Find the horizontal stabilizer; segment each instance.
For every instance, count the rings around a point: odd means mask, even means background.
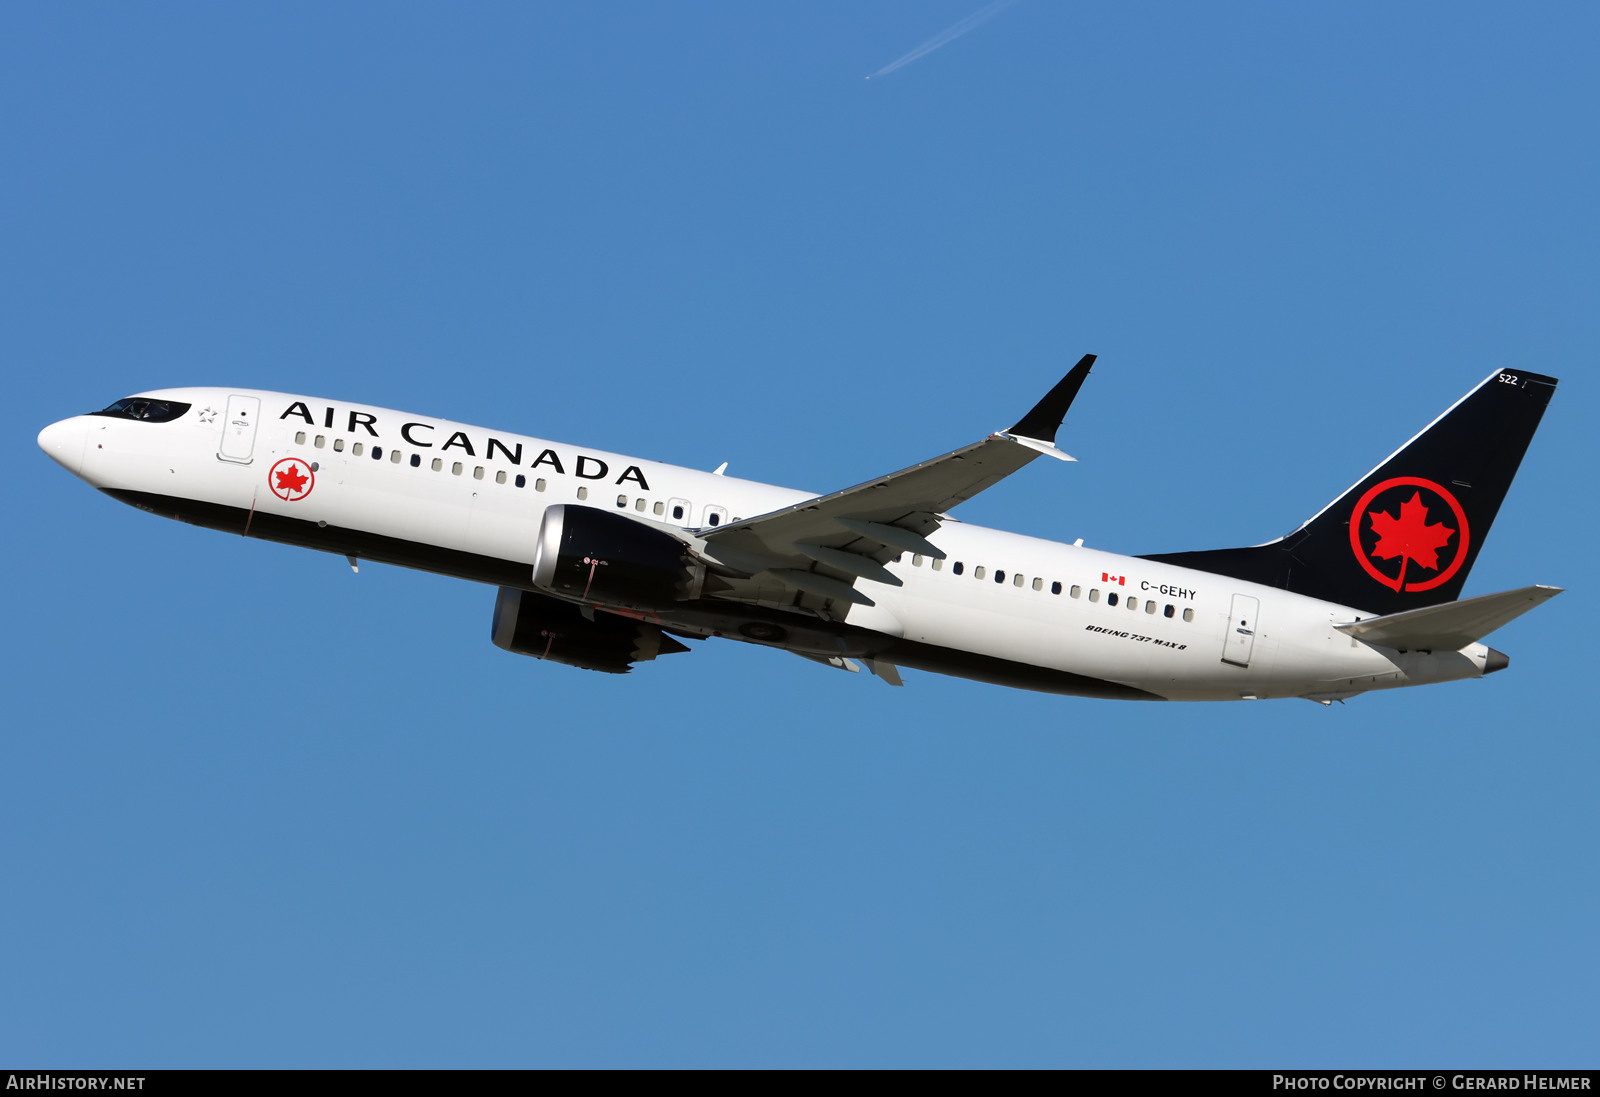
[[[1534,586],[1334,625],[1336,629],[1367,643],[1405,650],[1455,651],[1479,640],[1510,621],[1562,592],[1562,587]]]

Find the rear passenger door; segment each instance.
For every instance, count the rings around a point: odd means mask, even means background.
[[[1232,599],[1230,617],[1226,633],[1222,662],[1241,667],[1248,667],[1251,659],[1259,609],[1259,600],[1251,595],[1235,594]]]

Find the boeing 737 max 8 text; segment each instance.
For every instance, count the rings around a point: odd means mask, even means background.
[[[1557,383],[1552,377],[1498,370],[1291,535],[1254,547],[1131,557],[964,524],[948,512],[1041,455],[1072,461],[1055,446],[1057,432],[1094,361],[1087,355],[1013,427],[931,460],[821,497],[751,481],[365,405],[242,388],[180,388],[143,393],[45,427],[38,439],[46,454],[96,488],[144,510],[219,530],[436,572],[497,586],[492,641],[508,651],[611,673],[688,648],[684,640],[724,637],[785,650],[845,671],[866,668],[895,686],[906,667],[1035,690],[1108,698],[1215,700],[1300,697],[1326,702],[1373,690],[1484,676],[1509,662],[1481,638],[1560,591],[1543,585],[1459,600],[1466,578]]]

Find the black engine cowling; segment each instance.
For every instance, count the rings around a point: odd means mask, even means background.
[[[608,673],[627,673],[635,662],[652,660],[661,655],[691,650],[656,626],[599,611],[590,620],[578,606],[535,593],[502,587],[497,598],[492,625],[492,638],[495,645],[507,651]]]
[[[699,597],[706,570],[690,556],[684,543],[668,533],[619,514],[584,506],[558,504],[545,509],[537,545],[533,570],[533,585],[567,598],[594,604],[651,607]]]

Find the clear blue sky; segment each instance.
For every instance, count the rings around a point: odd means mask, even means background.
[[[1016,4],[965,36],[879,79],[863,80],[982,6],[974,0],[821,4],[9,4],[0,9],[0,227],[9,625],[0,641],[9,709],[0,738],[0,1066],[874,1065],[1594,1066],[1600,1030],[1594,645],[1594,355],[1600,336],[1597,13],[1593,4]],[[1295,526],[1494,368],[1526,368],[1564,379],[1466,593],[1550,582],[1570,592],[1494,635],[1513,666],[1492,679],[1315,704],[1143,705],[1042,696],[909,672],[903,690],[773,652],[714,642],[612,678],[507,655],[488,642],[493,590],[158,521],[92,492],[37,451],[39,427],[147,387],[226,383],[361,400],[824,491],[943,452],[1012,422],[1086,350],[1102,356],[1061,437],[1079,465],[1040,462],[961,509],[963,519],[1133,553],[1256,543]]]

